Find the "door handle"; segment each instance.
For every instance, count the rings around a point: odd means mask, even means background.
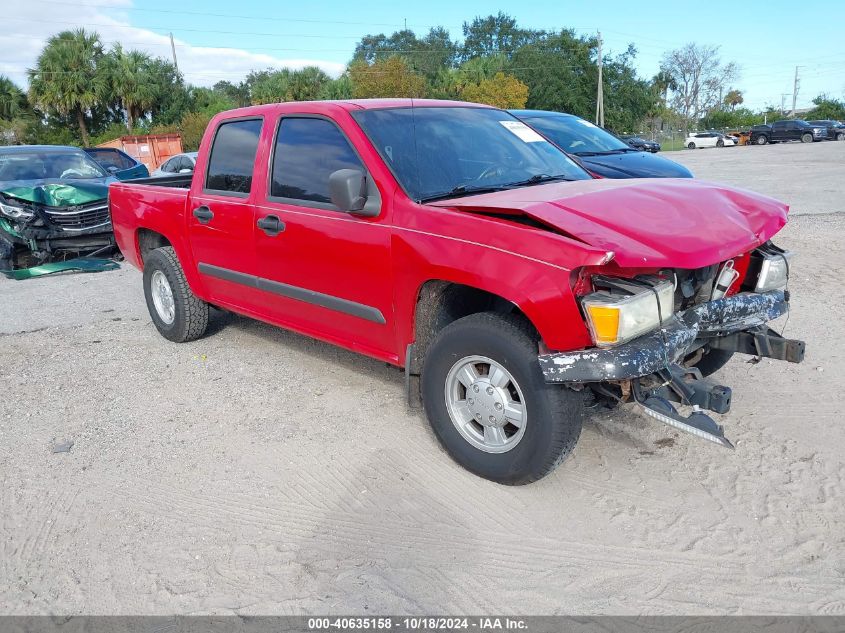
[[[284,231],[286,227],[284,222],[281,221],[277,215],[267,215],[257,221],[257,226],[269,236],[275,236]]]
[[[206,206],[201,206],[194,209],[193,212],[194,217],[203,225],[208,224],[214,215],[212,211]]]

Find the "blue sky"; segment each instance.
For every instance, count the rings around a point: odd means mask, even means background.
[[[432,0],[410,4],[370,0],[279,3],[268,0],[177,2],[170,0],[26,0],[4,10],[6,31],[0,36],[0,70],[23,85],[26,72],[49,34],[81,25],[100,32],[106,42],[120,41],[127,47],[142,48],[160,56],[170,56],[168,31],[175,35],[180,66],[191,83],[209,85],[220,79],[238,80],[251,68],[316,63],[336,75],[350,58],[356,41],[365,33],[392,32],[406,25],[421,35],[434,25],[446,26],[454,38],[461,36],[461,24],[475,16],[503,11],[517,18],[521,26],[546,29],[575,28],[580,34],[601,30],[607,51],[617,54],[633,42],[638,50],[636,65],[646,78],[656,73],[662,52],[692,41],[720,46],[723,60],[736,62],[742,71],[735,85],[745,93],[747,106],[761,108],[768,104],[780,105],[782,94],[790,105],[794,67],[799,64],[798,107],[807,106],[818,93],[826,92],[837,98],[845,97],[845,6],[826,0],[801,3],[723,0],[695,3],[660,1],[640,4],[616,1],[510,2],[496,5],[476,0],[452,1]]]

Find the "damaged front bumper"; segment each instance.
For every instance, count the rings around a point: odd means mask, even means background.
[[[565,384],[615,383],[620,385],[620,400],[631,399],[642,407],[647,415],[673,427],[727,447],[733,446],[724,436],[722,428],[702,411],[707,410],[722,414],[728,412],[731,402],[731,389],[703,379],[696,367],[684,367],[683,362],[697,351],[706,347],[748,354],[796,363],[803,361],[805,346],[803,341],[784,338],[766,326],[768,322],[788,312],[788,294],[783,289],[759,293],[743,293],[703,303],[673,315],[661,328],[627,343],[613,347],[545,354],[538,357],[546,382]],[[674,407],[673,402],[692,407],[692,414],[684,418]]]
[[[52,262],[59,262],[82,256],[109,256],[115,252],[116,244],[112,229],[107,201],[103,200],[70,208],[50,208],[29,205],[34,217],[23,219],[0,218],[0,257],[1,269],[26,268]]]
[[[794,362],[803,361],[804,343],[781,338],[771,330],[764,332],[759,331],[764,324],[786,313],[789,305],[783,290],[760,293],[744,293],[700,304],[682,312],[677,313],[660,328],[628,343],[609,348],[593,348],[586,350],[552,353],[539,356],[539,362],[547,383],[577,383],[619,381],[650,375],[672,364],[681,362],[685,357],[706,345]],[[756,340],[758,347],[752,348]]]

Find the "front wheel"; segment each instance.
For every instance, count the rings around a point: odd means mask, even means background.
[[[734,355],[734,352],[720,349],[710,349],[696,362],[689,365],[694,366],[700,370],[703,377],[710,376],[728,363]]]
[[[537,335],[524,319],[493,313],[479,313],[462,318],[445,327],[438,335],[426,355],[421,380],[422,399],[428,419],[436,436],[455,461],[477,475],[502,484],[521,485],[536,481],[555,469],[574,448],[582,427],[584,404],[581,393],[546,383],[538,363]]]
[[[808,133],[801,135],[801,142],[804,143],[812,143],[813,141],[813,135]]]
[[[687,148],[692,150],[696,148],[696,146],[694,142],[690,142],[689,144],[688,142]]]
[[[845,140],[845,133],[839,132],[841,133],[837,133],[836,138],[836,140],[840,141]]]
[[[768,140],[766,136],[760,135],[762,136],[757,137],[757,141],[756,141],[758,145],[763,145],[767,144]]]
[[[721,140],[721,139],[717,141],[716,146],[722,148],[720,147],[724,147],[725,144],[723,140]]]
[[[146,255],[144,262],[143,281],[146,302],[153,322],[161,335],[174,342],[188,342],[199,338],[206,332],[209,316],[208,304],[196,297],[188,285],[182,268],[172,246],[155,249]]]

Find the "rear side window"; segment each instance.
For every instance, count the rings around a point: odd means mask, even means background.
[[[222,123],[217,130],[211,150],[206,180],[206,189],[216,191],[244,195],[250,193],[255,158],[262,125],[262,119],[249,119]]]
[[[329,177],[335,170],[352,169],[364,170],[362,163],[341,131],[332,122],[317,118],[283,118],[280,123],[275,146],[272,171],[271,196],[276,197],[330,204]]]

